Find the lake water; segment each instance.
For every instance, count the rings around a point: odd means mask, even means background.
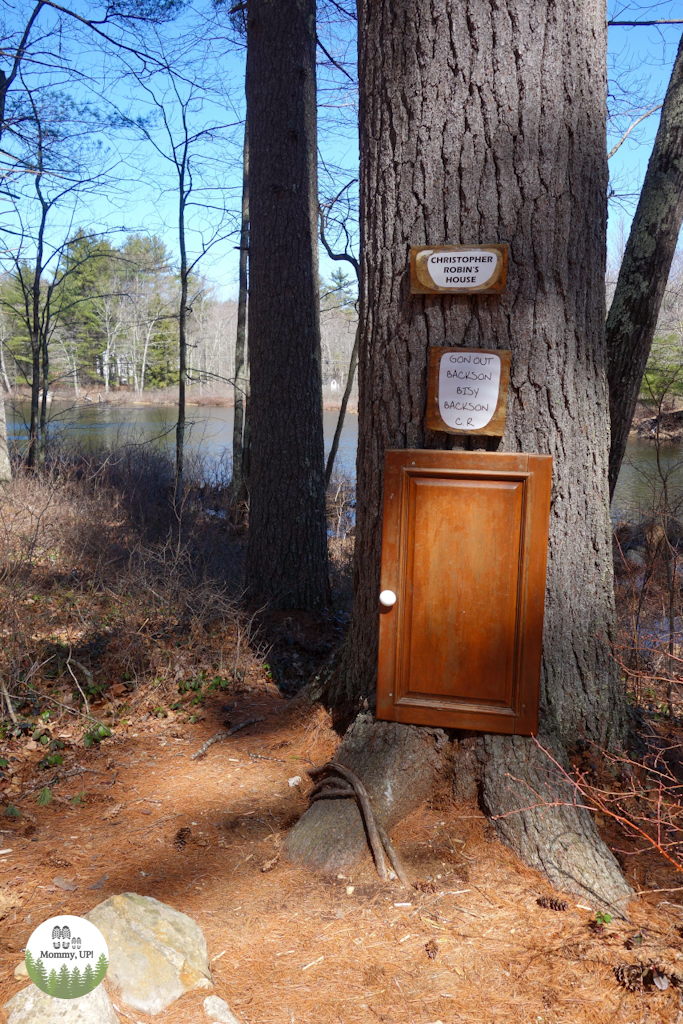
[[[69,437],[77,438],[85,446],[96,448],[112,447],[129,440],[145,440],[173,447],[176,414],[174,406],[132,405],[101,403],[75,406],[71,403],[53,401],[50,412],[51,429],[56,432],[62,430]],[[651,509],[659,475],[654,443],[644,438],[631,437],[612,504],[612,518],[617,519],[646,513]],[[187,447],[217,459],[232,449],[233,407],[189,407],[187,412],[189,437]],[[347,413],[335,466],[354,477],[358,430],[357,415]],[[683,444],[668,444],[661,449],[660,460],[663,471],[669,473],[673,501],[683,496]],[[7,409],[9,434],[17,439],[26,436],[26,418],[28,414],[28,403],[18,403],[14,408],[8,403]],[[329,450],[338,418],[336,410],[323,413],[326,454]]]
[[[173,448],[175,444],[176,410],[174,406],[130,405],[107,403],[95,403],[76,406],[72,403],[53,401],[50,410],[50,430],[54,433],[62,431],[71,439],[77,439],[82,446],[96,449],[111,448],[130,440],[145,440]],[[199,451],[211,458],[221,458],[227,450],[231,454],[234,413],[233,407],[192,407],[187,407],[187,442],[189,450]],[[354,476],[358,431],[357,415],[347,413],[335,463],[336,467]],[[31,408],[26,401],[13,406],[7,401],[8,435],[17,440],[27,436],[27,423]],[[336,427],[338,416],[337,411],[324,411],[323,418],[326,456],[330,448]]]

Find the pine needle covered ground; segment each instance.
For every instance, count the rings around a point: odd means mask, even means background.
[[[338,537],[334,544],[340,607],[325,621],[271,619],[268,633],[240,607],[238,590],[244,531],[220,507],[219,489],[194,489],[180,531],[169,510],[164,465],[151,462],[141,466],[62,466],[44,480],[18,479],[0,503],[0,610],[4,640],[0,673],[15,719],[3,708],[0,857],[0,1003],[26,984],[13,977],[29,935],[41,920],[60,912],[81,915],[112,894],[131,891],[155,897],[194,917],[205,933],[217,992],[246,1024],[402,1024],[526,1022],[545,1024],[672,1022],[682,1020],[681,877],[655,850],[633,857],[638,844],[604,814],[598,822],[640,894],[629,907],[630,921],[599,919],[601,908],[555,892],[502,846],[475,805],[454,803],[447,780],[423,809],[395,830],[392,838],[417,889],[379,883],[369,859],[351,877],[327,879],[302,873],[278,861],[279,847],[287,830],[306,808],[307,768],[331,758],[339,740],[324,709],[282,695],[324,658],[343,627],[344,548]],[[168,1024],[203,1022],[202,993],[186,995],[163,1015]],[[586,750],[580,766],[592,786],[616,782],[611,766]],[[256,720],[192,759],[208,738],[251,719]],[[131,1012],[121,1020],[153,1020]]]

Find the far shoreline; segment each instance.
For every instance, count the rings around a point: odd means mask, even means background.
[[[48,393],[50,401],[69,404],[75,407],[84,407],[99,405],[152,407],[159,406],[168,407],[177,405],[178,397],[177,389],[171,388],[145,391],[141,394],[124,388],[110,389],[108,393],[102,389],[81,387],[77,396],[72,389],[55,389]],[[218,391],[194,386],[188,389],[186,396],[186,407],[201,408],[234,408],[234,399],[231,388]],[[326,386],[323,396],[323,411],[340,411],[342,402],[342,392],[338,396]],[[3,394],[6,404],[30,401],[30,390],[18,388],[12,392]],[[357,399],[354,395],[348,402],[346,412],[355,415],[359,412]]]

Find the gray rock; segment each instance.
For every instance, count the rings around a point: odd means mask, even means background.
[[[117,996],[126,1005],[152,1015],[159,1013],[185,993],[192,990],[213,987],[205,940],[201,930],[191,918],[153,898],[128,893],[112,896],[85,915],[104,935],[109,951],[109,966],[106,978],[108,984],[118,989]]]
[[[638,568],[643,568],[646,563],[646,553],[644,548],[630,548],[625,554],[626,561]]]
[[[231,1011],[226,1001],[215,995],[209,995],[204,1001],[203,1005],[205,1014],[216,1024],[241,1024]]]
[[[4,1008],[8,1015],[8,1024],[119,1024],[119,1019],[102,984],[91,992],[75,999],[63,999],[49,996],[32,984],[23,989],[5,1004]]]

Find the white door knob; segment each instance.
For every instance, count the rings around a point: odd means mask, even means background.
[[[388,608],[392,607],[396,602],[397,598],[395,593],[390,590],[383,590],[379,596],[379,600],[381,605]]]

